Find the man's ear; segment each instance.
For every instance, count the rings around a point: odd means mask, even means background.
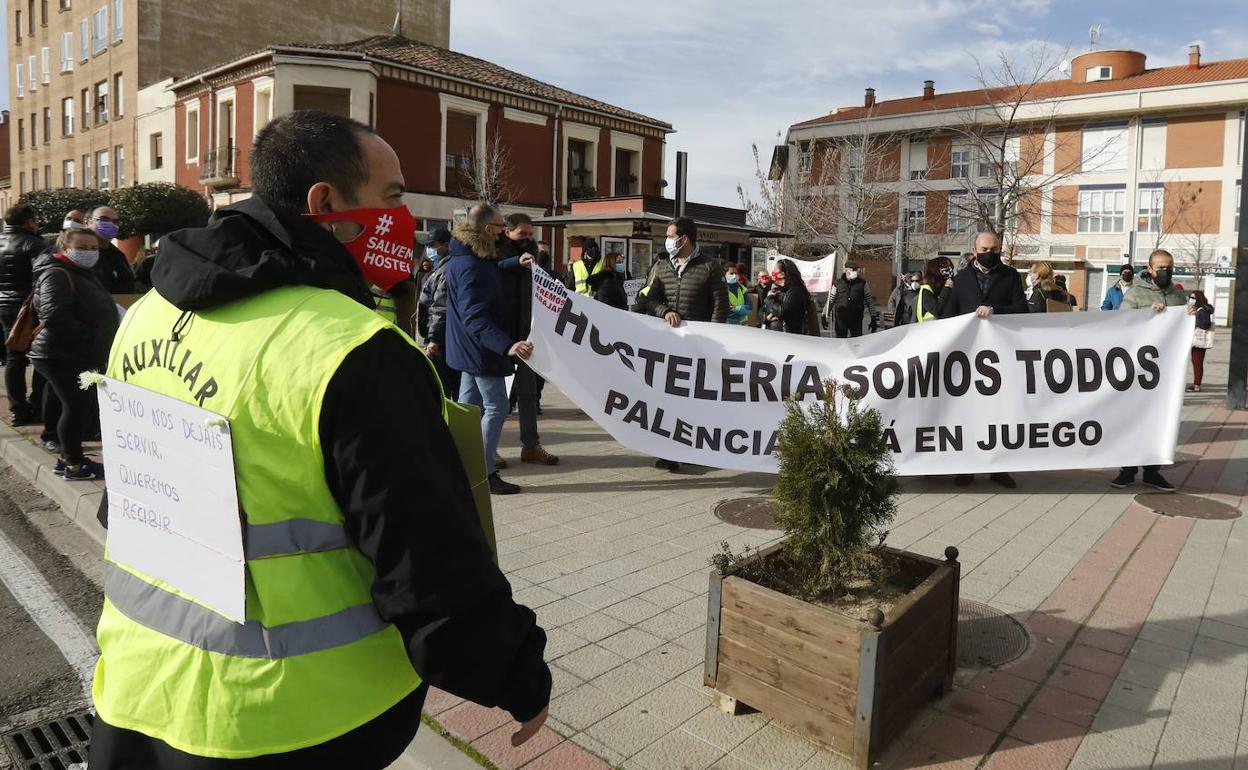
[[[328,182],[318,182],[309,189],[307,200],[307,209],[309,214],[317,214],[328,213],[334,210],[332,202],[334,195],[333,187]]]

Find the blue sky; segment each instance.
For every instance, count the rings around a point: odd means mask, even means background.
[[[1206,59],[1248,57],[1248,2],[1233,0],[1050,2],[1046,0],[633,0],[623,3],[540,0],[452,0],[452,47],[570,89],[668,121],[678,130],[669,139],[668,174],[674,173],[674,150],[686,150],[690,158],[689,199],[723,205],[738,205],[737,184],[756,188],[750,143],[758,143],[766,161],[777,134],[791,123],[825,114],[833,107],[861,104],[864,87],[876,87],[879,100],[920,94],[923,79],[935,79],[938,92],[975,87],[975,57],[990,59],[1000,50],[1017,50],[1036,40],[1079,52],[1086,49],[1088,27],[1103,25],[1102,47],[1129,47],[1146,52],[1150,67],[1185,62],[1188,44],[1201,41]]]
[[[1185,62],[1188,44],[1200,41],[1206,59],[1248,57],[1248,3],[1241,0],[1098,0],[1094,3],[1041,0],[635,0],[620,4],[591,0],[452,0],[451,46],[546,81],[671,122],[679,132],[669,137],[669,175],[676,149],[690,152],[690,199],[735,206],[737,185],[755,186],[750,145],[757,142],[766,159],[777,135],[792,123],[827,113],[832,107],[860,104],[864,87],[875,86],[880,100],[919,94],[923,79],[935,79],[938,92],[974,87],[975,56],[983,60],[1042,41],[1077,53],[1086,48],[1088,27],[1103,25],[1102,47],[1132,47],[1148,53],[1150,67]],[[0,39],[8,46],[9,3],[0,18]],[[0,67],[0,99],[7,101],[10,71]]]

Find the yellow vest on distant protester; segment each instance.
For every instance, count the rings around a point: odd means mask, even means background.
[[[588,281],[591,276],[604,272],[604,268],[605,260],[601,258],[596,262],[592,271],[587,268],[583,258],[573,263],[572,268],[575,285],[575,291],[586,296],[592,296],[592,290],[589,285]]]

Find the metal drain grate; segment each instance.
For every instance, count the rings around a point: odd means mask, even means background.
[[[3,735],[3,744],[20,770],[68,770],[79,767],[85,767],[92,729],[93,715],[85,711],[38,723]]]
[[[714,515],[721,520],[739,527],[769,530],[777,530],[782,529],[774,520],[770,499],[765,497],[747,497],[720,501],[714,508]]]
[[[971,600],[959,600],[957,662],[959,667],[982,668],[1001,666],[1020,657],[1029,647],[1030,639],[1026,629],[1010,616],[986,604]]]
[[[1135,496],[1136,502],[1161,515],[1209,520],[1229,520],[1239,518],[1243,513],[1236,507],[1207,498],[1179,493],[1143,493]]]

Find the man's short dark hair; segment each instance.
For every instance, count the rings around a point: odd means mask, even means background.
[[[506,215],[505,220],[507,229],[513,230],[523,224],[527,224],[532,225],[532,220],[530,216],[522,212],[517,212]]]
[[[698,240],[698,229],[694,220],[689,217],[678,217],[671,220],[669,224],[675,226],[677,235],[687,237],[691,243],[697,244]]]
[[[354,202],[358,190],[368,182],[369,170],[360,138],[376,133],[369,127],[353,119],[316,110],[301,110],[288,113],[269,122],[255,138],[251,154],[252,183],[255,194],[273,207],[292,213],[307,213],[307,196],[310,188],[320,182],[330,183],[348,202]]]
[[[37,219],[37,214],[35,208],[28,204],[18,204],[6,210],[5,217],[5,221],[8,226],[19,227],[25,226],[32,219]]]

